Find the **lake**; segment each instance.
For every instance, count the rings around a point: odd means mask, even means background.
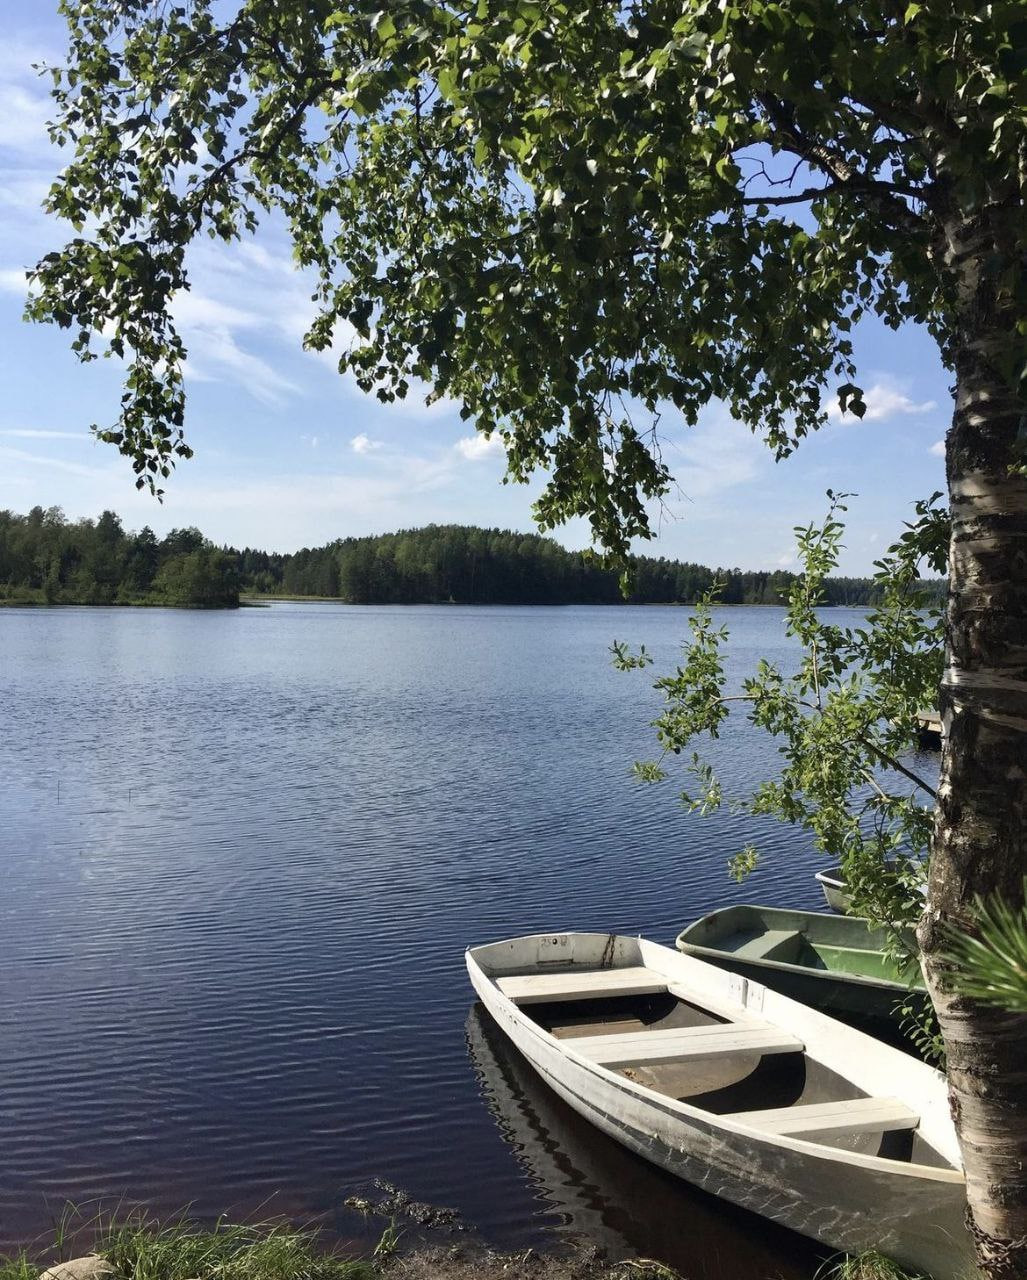
[[[574,929],[640,933],[670,944],[684,923],[716,907],[749,900],[818,908],[817,859],[801,832],[723,812],[706,820],[681,811],[673,784],[644,789],[628,775],[632,759],[654,756],[652,674],[613,671],[611,641],[645,642],[662,670],[674,661],[688,615],[676,607],[565,608],[363,607],[287,602],[229,613],[99,608],[0,609],[0,851],[5,890],[0,898],[0,1238],[7,1249],[43,1234],[66,1203],[144,1202],[163,1215],[190,1205],[197,1216],[283,1212],[353,1240],[372,1230],[342,1204],[382,1176],[417,1197],[457,1209],[499,1248],[544,1247],[569,1236],[666,1260],[695,1280],[738,1276],[811,1276],[819,1256],[811,1245],[668,1178],[593,1131],[544,1089],[474,1006],[461,955],[468,944],[529,932]],[[721,610],[732,632],[729,667],[736,678],[760,656],[792,661],[780,609]],[[742,721],[725,733],[716,754],[726,781],[743,787],[773,765],[773,749]],[[766,862],[743,887],[729,880],[725,863],[755,834]]]

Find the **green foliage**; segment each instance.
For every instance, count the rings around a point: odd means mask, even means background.
[[[174,7],[138,0],[61,0],[71,43],[64,69],[54,69],[54,140],[69,151],[47,207],[71,223],[76,236],[37,265],[28,315],[69,329],[82,360],[106,353],[127,360],[121,417],[100,435],[129,456],[142,484],[157,490],[177,458],[190,455],[184,437],[183,344],[168,314],[174,296],[189,285],[187,246],[203,234],[231,242],[272,211],[288,223],[297,263],[310,273],[318,310],[305,344],[322,351],[347,332],[338,365],[386,403],[425,383],[506,445],[512,480],[542,469],[549,479],[536,511],[544,528],[578,515],[589,521],[598,544],[623,557],[632,538],[650,534],[646,503],[669,487],[656,426],[671,411],[690,424],[717,398],[782,456],[823,423],[832,400],[859,417],[865,411],[849,332],[863,316],[926,322],[948,357],[966,339],[946,245],[951,227],[985,209],[994,222],[989,275],[1009,317],[989,353],[1014,382],[1023,369],[1025,208],[1016,176],[1027,111],[1023,14],[1018,0],[979,6],[932,0],[889,9],[872,0],[726,5],[658,0],[479,0],[463,10],[437,0],[398,0],[386,7],[301,0],[200,0]]]
[[[949,930],[949,956],[953,969],[951,980],[958,993],[1016,1012],[1027,1013],[1027,909],[1013,907],[1001,897],[986,901],[978,900],[974,919],[966,931]]]
[[[221,1219],[210,1229],[184,1218],[167,1223],[156,1222],[141,1212],[119,1217],[87,1220],[72,1208],[63,1214],[53,1252],[63,1257],[70,1241],[87,1237],[91,1248],[111,1262],[114,1280],[190,1280],[216,1277],[220,1280],[372,1280],[377,1272],[370,1262],[343,1258],[321,1246],[316,1232],[297,1229],[280,1220],[236,1225]],[[36,1280],[41,1265],[22,1256],[0,1262],[0,1280]]]
[[[26,517],[0,509],[0,601],[55,604],[107,604],[162,603],[215,607],[235,607],[239,602],[235,555],[214,549],[197,529],[174,529],[159,542],[148,526],[136,534],[125,533],[118,515],[106,510],[97,521],[84,519],[69,523],[60,509],[35,507]]]
[[[37,1280],[41,1269],[26,1254],[20,1253],[10,1257],[0,1257],[0,1280]]]
[[[922,997],[915,993],[911,993],[898,1003],[893,1012],[902,1032],[923,1060],[940,1064],[945,1063],[945,1044],[938,1022],[931,1009],[926,1008]],[[914,953],[910,955],[910,973],[918,969]],[[902,959],[901,950],[893,958]]]
[[[504,530],[448,525],[361,538],[345,538],[321,548],[304,549],[291,556],[272,556],[248,549],[239,554],[243,580],[255,589],[294,595],[337,596],[354,603],[619,603],[692,603],[701,597],[715,580],[721,579],[737,604],[785,604],[795,575],[718,568],[640,556],[631,561],[630,586],[625,594],[616,573],[591,554],[568,551],[551,539]],[[831,603],[867,603],[879,595],[875,582],[841,578],[825,584]],[[256,574],[266,575],[259,586]]]
[[[516,604],[620,603],[624,600],[617,575],[591,555],[567,551],[551,539],[508,531],[459,526],[436,526],[367,538],[349,538],[289,555],[255,550],[215,549],[196,528],[174,529],[160,542],[149,528],[127,535],[115,513],[105,512],[98,521],[67,522],[59,509],[35,509],[26,517],[0,510],[0,600],[58,603],[167,603],[217,606],[237,604],[239,588],[255,593],[340,598],[355,603],[493,603]],[[730,584],[739,603],[782,603],[795,576],[708,569],[700,565],[640,557],[634,562],[633,585],[627,600],[633,603],[690,603],[718,577]],[[832,600],[864,602],[875,597],[878,588],[868,580],[846,579],[826,584]]]
[[[164,562],[154,577],[152,591],[156,599],[172,605],[213,608],[230,607],[239,603],[239,588],[234,556],[207,545],[191,552],[171,557]]]
[[[384,1264],[398,1252],[400,1240],[403,1234],[397,1227],[394,1220],[391,1220],[388,1227],[384,1230],[373,1251],[374,1260],[379,1265]]]
[[[759,865],[760,857],[756,846],[748,843],[739,853],[729,860],[728,867],[729,874],[736,883],[742,883]]]
[[[945,515],[936,495],[917,506],[917,518],[876,567],[882,597],[858,627],[839,626],[823,615],[824,583],[837,562],[841,545],[845,495],[829,494],[830,509],[822,524],[795,529],[803,571],[791,588],[785,629],[801,646],[795,670],[785,670],[763,659],[735,692],[726,687],[723,651],[729,629],[714,620],[712,591],[690,618],[691,637],[678,670],[655,680],[665,704],[654,725],[662,753],[659,759],[634,766],[644,781],[662,781],[671,755],[679,755],[700,738],[717,739],[733,708],[745,707],[749,721],[776,742],[780,766],[775,776],[730,801],[736,809],[789,822],[809,831],[816,848],[841,865],[857,913],[889,927],[893,956],[900,964],[910,960],[912,929],[922,909],[921,891],[933,819],[934,789],[902,760],[916,740],[917,711],[934,703],[943,665],[941,608],[929,606],[920,574],[922,564],[936,572],[943,567]],[[711,764],[692,751],[685,766],[700,788],[680,794],[686,810],[707,813],[724,803],[723,788]],[[756,846],[749,846],[730,863],[731,874],[740,879],[758,863]],[[614,659],[624,669],[636,664],[621,644]]]
[[[875,1250],[869,1250],[857,1255],[847,1255],[837,1261],[831,1261],[823,1265],[816,1274],[816,1280],[930,1280],[922,1275],[907,1272],[891,1259]]]

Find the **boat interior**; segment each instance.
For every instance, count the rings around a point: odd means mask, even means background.
[[[742,906],[713,913],[683,931],[679,938],[680,948],[715,960],[717,953],[729,955],[740,961],[782,963],[827,973],[837,972],[905,985],[909,977],[917,979],[916,973],[905,974],[884,949],[885,931],[880,928],[868,928],[864,922],[852,918],[824,916],[816,913],[790,912]],[[915,942],[909,941],[910,950],[915,952]]]
[[[867,1155],[938,1168],[953,1166],[917,1132],[919,1115],[898,1099],[868,1096],[847,1079],[807,1055],[803,1043],[792,1034],[755,1018],[734,1022],[671,992],[661,975],[641,967],[586,971],[579,967],[571,971],[503,975],[496,984],[534,1022],[560,1040],[572,1041],[574,1051],[635,1083],[692,1106],[777,1135],[785,1135]]]
[[[859,975],[881,980],[898,981],[900,975],[893,961],[881,950],[873,948],[859,948],[812,938],[797,929],[775,929],[755,930],[742,928],[718,940],[719,948],[741,959],[773,961],[801,966],[808,969]]]

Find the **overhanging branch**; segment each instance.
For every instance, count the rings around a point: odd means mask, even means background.
[[[846,158],[824,142],[807,136],[798,126],[793,106],[768,94],[758,96],[759,103],[777,134],[777,141],[782,148],[802,158],[833,180],[830,189],[836,193],[846,193],[860,198],[873,206],[878,213],[896,229],[917,233],[924,231],[925,221],[903,200],[902,195],[911,195],[927,202],[929,193],[925,190],[889,183],[859,172]]]

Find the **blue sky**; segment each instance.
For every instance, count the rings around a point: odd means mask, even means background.
[[[446,521],[532,530],[531,505],[539,486],[502,485],[503,450],[471,432],[450,404],[381,406],[336,372],[330,357],[303,353],[299,342],[311,310],[309,288],[292,267],[287,240],[273,228],[233,249],[205,242],[192,257],[193,287],[177,310],[189,351],[187,437],[197,452],[167,483],[164,505],[135,490],[130,464],[89,436],[88,426],[112,422],[120,393],[119,368],[113,361],[80,366],[69,350],[67,333],[21,322],[25,268],[65,240],[66,228],[41,213],[40,202],[63,160],[45,136],[51,101],[30,64],[63,59],[63,27],[54,0],[0,0],[0,301],[0,377],[0,506],[23,512],[35,504],[61,506],[71,518],[117,509],[129,528],[197,525],[214,541],[288,551],[340,537]],[[944,487],[941,445],[950,413],[949,381],[929,335],[912,327],[896,333],[868,321],[855,336],[869,412],[863,422],[835,420],[781,464],[719,405],[711,405],[696,428],[663,417],[664,456],[679,485],[656,520],[658,536],[646,553],[746,568],[794,567],[792,528],[822,514],[827,487],[853,492],[842,571],[862,574],[902,526],[916,499]],[[587,529],[575,523],[555,535],[569,547],[587,546]]]

